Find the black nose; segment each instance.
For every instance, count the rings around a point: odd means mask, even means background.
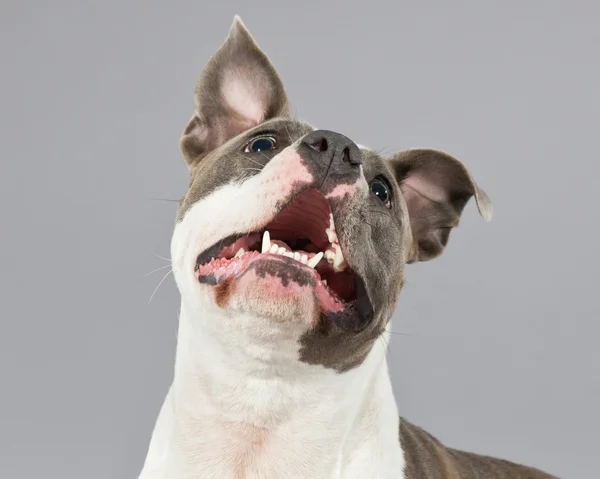
[[[316,130],[305,136],[300,145],[300,150],[302,155],[318,173],[323,174],[323,181],[329,176],[358,176],[359,166],[363,164],[363,159],[361,151],[355,143],[344,135],[332,131],[322,130]]]

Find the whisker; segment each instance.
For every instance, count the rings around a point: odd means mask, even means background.
[[[261,163],[251,158],[244,156],[242,157],[247,160],[252,162],[261,167],[261,169],[265,166],[261,164]],[[263,154],[264,156],[264,153]]]
[[[172,270],[171,270],[166,273],[166,274],[158,284],[149,299],[148,303],[149,305],[151,301],[158,290],[170,273],[172,273]]]
[[[385,331],[390,334],[394,335],[407,336],[413,336],[413,334],[411,333],[397,332],[391,331],[386,329]]]
[[[377,154],[381,156],[382,156],[392,155],[397,153],[402,149],[400,148],[391,148],[391,149],[387,146],[386,146],[382,148],[378,150],[377,149]]]
[[[169,267],[171,267],[171,264],[167,264],[167,265],[162,266],[150,272],[143,275],[142,276],[142,277],[146,277],[154,273]]]
[[[384,348],[386,351],[389,350],[389,344],[387,340],[382,336],[378,336],[380,337],[378,339],[382,341],[384,344]]]
[[[173,202],[177,203],[180,201],[178,200],[173,199],[159,198],[149,198],[152,200],[156,201]]]
[[[166,258],[157,254],[158,253],[153,253],[157,258],[167,261],[171,262],[172,260],[170,258]]]
[[[292,137],[289,130],[287,125],[284,125],[285,128],[288,134],[289,139],[290,143],[293,143]]]

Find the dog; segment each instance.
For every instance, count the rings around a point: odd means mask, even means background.
[[[188,190],[179,203],[171,246],[172,268],[181,299],[174,377],[156,421],[140,479],[243,478],[374,478],[378,479],[497,478],[548,479],[554,477],[536,469],[502,460],[447,448],[427,432],[399,417],[385,358],[389,324],[403,286],[405,265],[441,256],[467,202],[473,197],[481,217],[491,220],[492,203],[461,162],[445,152],[431,149],[411,149],[386,157],[334,131],[317,129],[293,117],[283,84],[273,66],[237,15],[227,38],[202,71],[195,92],[195,112],[180,138],[180,149],[192,175]]]

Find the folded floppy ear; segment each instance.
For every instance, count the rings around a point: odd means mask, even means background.
[[[276,117],[289,117],[288,101],[281,81],[270,61],[258,46],[238,16],[236,16],[225,42],[209,61],[202,72],[196,86],[195,97],[196,113],[191,119],[184,132],[180,142],[181,151],[190,168],[207,154],[232,138],[264,121]]]
[[[390,159],[390,165],[400,186],[408,211],[413,238],[412,246],[407,262],[426,261],[441,255],[448,241],[451,230],[458,225],[463,209],[470,198],[474,196],[480,214],[486,221],[490,221],[492,216],[492,204],[485,192],[478,187],[463,164],[451,156],[443,152],[429,149],[411,149],[399,153]]]

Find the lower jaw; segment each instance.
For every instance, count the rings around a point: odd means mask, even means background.
[[[280,280],[284,279],[288,281],[310,289],[311,292],[304,290],[297,295],[303,297],[305,302],[312,298],[312,302],[318,309],[318,315],[324,317],[316,321],[322,325],[335,324],[340,328],[348,331],[359,332],[369,324],[373,318],[373,310],[368,298],[364,285],[361,280],[356,280],[357,300],[350,302],[344,302],[332,296],[325,286],[316,270],[300,264],[294,260],[283,256],[257,254],[246,258],[246,262],[230,271],[217,271],[210,274],[200,275],[202,268],[196,272],[197,280],[201,283],[215,286],[215,297],[219,306],[225,307],[224,299],[235,293],[238,288],[236,284],[252,271],[256,271],[258,265],[270,263],[281,266],[281,271],[291,272],[300,275],[300,279],[291,277],[284,278],[274,275]],[[285,295],[289,299],[294,294],[273,295],[263,289],[254,301],[273,301],[274,296],[279,303]],[[265,279],[268,271],[263,270],[258,280]],[[311,314],[307,310],[304,314]]]
[[[264,283],[261,288],[269,298],[281,298],[301,294],[305,296],[312,294],[321,311],[326,314],[342,314],[347,310],[353,309],[351,304],[344,302],[332,295],[321,279],[317,271],[304,265],[298,264],[295,260],[281,256],[257,254],[227,268],[203,275],[197,273],[197,280],[201,283],[216,286],[217,301],[224,290],[229,290],[234,284],[249,278],[252,286],[256,288],[259,283]]]

